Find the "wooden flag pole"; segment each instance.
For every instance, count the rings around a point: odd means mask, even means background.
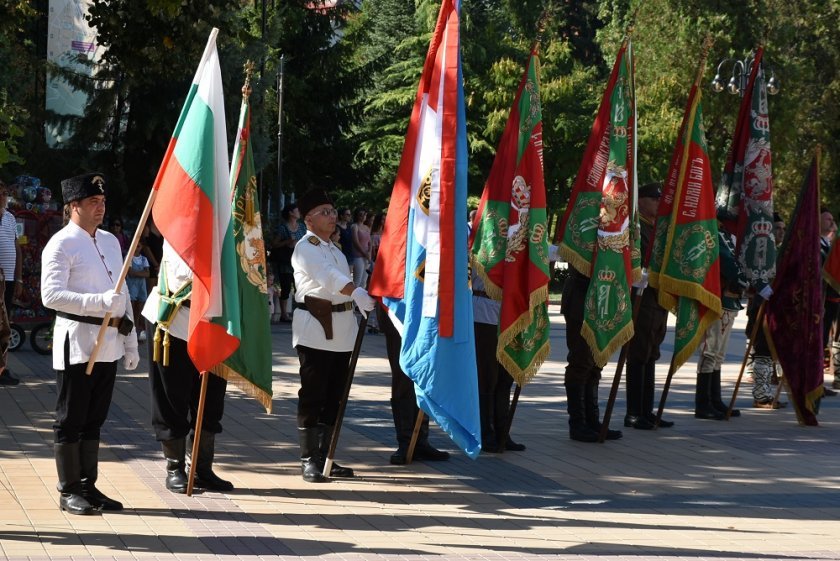
[[[608,400],[606,405],[598,440],[597,443],[604,443],[609,429],[609,423],[616,399],[627,356],[632,338],[622,346]],[[635,291],[633,298],[633,303],[632,322],[634,326],[640,309],[644,289]]]
[[[740,370],[735,386],[732,397],[725,416],[725,420],[729,420],[730,416],[735,404],[742,379],[751,350],[759,329],[764,320],[766,300],[761,302],[756,318],[746,349],[742,362]]]
[[[342,400],[340,401],[335,424],[324,466],[323,475],[328,478],[332,467],[334,457],[346,407],[350,392],[361,346],[366,330],[369,314],[374,312],[372,310],[368,315],[364,315],[359,325],[357,334],[348,369],[348,375]]]
[[[193,444],[191,451],[191,463],[188,476],[187,496],[191,496],[193,490],[195,474],[199,451],[201,428],[202,428],[205,403],[208,384],[208,376],[210,376],[210,372],[204,371],[200,373],[201,381],[200,393],[194,430]]]
[[[119,276],[114,289],[115,292],[119,292],[122,288],[126,277],[131,265],[134,253],[138,244],[152,208],[158,192],[157,188],[153,188],[151,191],[130,245]],[[85,371],[87,375],[91,374],[103,339],[111,319],[112,315],[109,311],[103,318]],[[155,185],[157,185],[159,180],[156,180]],[[169,152],[166,156],[168,160]],[[138,318],[133,318],[137,322]],[[166,162],[165,160],[162,169]]]
[[[676,352],[673,352],[669,368],[669,369],[663,389],[655,421],[655,428],[658,429],[663,413],[666,400],[675,370],[675,364]]]
[[[425,417],[425,412],[421,409],[419,409],[406,455],[406,464],[412,463],[415,450],[419,435],[420,430]]]

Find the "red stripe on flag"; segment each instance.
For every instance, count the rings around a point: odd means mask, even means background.
[[[455,247],[451,241],[456,239],[455,229],[456,192],[456,180],[455,173],[457,162],[458,78],[459,54],[459,19],[457,11],[451,10],[447,26],[447,41],[445,58],[446,66],[443,70],[443,117],[440,184],[440,227],[441,253],[439,291],[439,331],[441,336],[450,337],[454,336],[455,266]],[[450,240],[445,245],[442,240]]]
[[[200,188],[185,171],[176,158],[170,158],[159,174],[160,184],[166,187],[158,190],[153,210],[155,223],[163,236],[193,272],[193,284],[190,308],[188,351],[194,364],[199,371],[206,371],[224,360],[238,348],[239,340],[227,334],[224,328],[204,320],[204,314],[209,308],[212,283],[213,237],[212,229],[214,224],[213,205]],[[167,152],[167,157],[171,152],[173,142]],[[169,287],[175,291],[179,287]]]

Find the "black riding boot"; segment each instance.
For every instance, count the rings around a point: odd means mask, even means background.
[[[585,386],[580,384],[572,384],[567,382],[565,385],[567,397],[567,408],[569,416],[570,439],[582,442],[597,442],[600,435],[588,425],[586,418],[585,393]]]
[[[729,406],[722,401],[721,376],[721,370],[717,369],[712,372],[710,384],[710,397],[712,407],[725,416]],[[733,408],[730,417],[740,417],[740,410]]]
[[[407,460],[407,455],[410,442],[413,431],[414,415],[414,409],[416,405],[413,400],[405,399],[392,399],[391,404],[398,448],[390,457],[390,463],[394,465],[404,465]]]
[[[99,440],[82,440],[80,443],[80,457],[82,496],[93,506],[102,510],[109,511],[119,511],[123,510],[123,504],[110,498],[105,495],[94,486],[98,478],[98,462]]]
[[[298,429],[302,474],[303,480],[312,483],[322,483],[330,480],[322,474],[323,465],[320,460],[319,437],[320,431],[318,427],[310,428],[299,428]]]
[[[319,431],[320,469],[323,472],[328,452],[334,429],[334,426],[330,426],[319,424]],[[352,468],[345,467],[333,462],[329,474],[331,477],[350,478],[354,477],[354,472]]]
[[[55,444],[54,451],[59,482],[58,487],[60,494],[60,509],[76,515],[89,515],[99,512],[82,494],[80,451],[80,442]]]
[[[493,421],[493,414],[492,414],[494,402],[493,395],[488,393],[481,393],[479,396],[479,403],[480,421],[482,445],[482,451],[489,453],[497,453],[500,451],[497,443],[497,436],[494,430]]]
[[[697,377],[695,397],[695,418],[703,419],[718,420],[724,419],[724,413],[720,412],[712,406],[711,399],[711,386],[712,372],[698,372]]]
[[[524,451],[527,446],[514,441],[508,431],[510,420],[510,389],[512,386],[512,379],[507,373],[500,372],[499,377],[506,376],[511,382],[507,387],[498,388],[494,394],[493,421],[493,426],[498,449],[501,449],[502,445],[501,440],[505,438],[504,450],[509,451]]]
[[[197,461],[193,462],[195,472],[194,485],[199,488],[212,491],[228,492],[235,488],[232,483],[217,476],[212,469],[215,453],[215,433],[201,430],[200,436]]]
[[[186,465],[185,461],[186,449],[186,437],[182,437],[161,442],[162,451],[167,464],[166,469],[167,476],[165,482],[166,488],[172,492],[182,494],[186,493],[188,484],[188,477],[186,473]]]
[[[642,385],[642,411],[644,416],[652,425],[656,425],[656,413],[654,413],[655,374],[655,361],[652,360],[645,364],[644,377],[644,381]],[[662,418],[659,423],[659,428],[670,428],[674,426],[674,422],[666,420]]]
[[[598,380],[587,382],[585,389],[585,408],[586,422],[596,433],[600,434],[602,427],[600,420],[598,393]],[[608,429],[605,440],[614,440],[621,439],[623,435],[621,431]]]
[[[626,389],[627,413],[624,419],[624,426],[642,430],[650,430],[654,428],[653,424],[648,420],[644,414],[643,389],[645,378],[644,365],[639,363],[631,363],[627,362]]]

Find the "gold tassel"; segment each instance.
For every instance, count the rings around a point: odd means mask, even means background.
[[[255,216],[254,202],[251,190],[247,188],[245,196],[245,223],[249,225],[254,225],[254,214]]]
[[[161,347],[160,349],[161,341],[161,330],[159,326],[157,326],[154,333],[153,342],[153,362],[160,362]]]
[[[170,335],[168,331],[165,334],[163,344],[163,356],[162,365],[165,367],[169,365],[170,351]]]

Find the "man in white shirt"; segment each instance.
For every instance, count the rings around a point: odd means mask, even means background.
[[[169,244],[164,241],[158,284],[149,295],[142,312],[145,319],[147,333],[154,334],[147,339],[150,366],[149,375],[152,398],[152,424],[156,438],[160,442],[167,465],[166,488],[174,493],[187,493],[186,457],[187,435],[193,439],[201,385],[201,375],[193,363],[187,351],[187,344],[193,272]],[[201,489],[226,492],[234,489],[233,484],[217,476],[212,469],[214,459],[216,434],[221,433],[227,381],[223,378],[207,372],[208,380],[204,411],[200,434],[198,456],[191,464],[195,471],[194,486]]]
[[[12,310],[13,299],[19,296],[22,288],[22,277],[21,273],[22,267],[21,251],[17,238],[16,218],[6,209],[8,201],[9,191],[5,183],[0,179],[0,272],[4,281],[4,289],[3,296],[6,314],[10,314]],[[0,385],[17,385],[20,381],[5,367],[0,373]]]
[[[296,244],[292,259],[296,290],[295,296],[296,306],[293,318],[293,346],[299,355],[301,384],[297,415],[303,479],[308,482],[327,482],[322,472],[348,375],[349,363],[358,329],[353,310],[353,302],[366,314],[374,309],[376,303],[363,288],[354,285],[346,258],[340,249],[329,240],[335,229],[337,213],[328,194],[322,190],[313,190],[304,194],[297,205],[307,227],[307,234]],[[333,464],[330,475],[336,477],[353,477],[352,469]]]
[[[113,235],[99,228],[105,212],[106,182],[101,173],[90,173],[62,181],[62,192],[70,222],[49,240],[42,254],[41,294],[44,305],[57,313],[53,339],[53,366],[57,373],[57,395],[54,451],[59,480],[60,508],[72,514],[92,514],[100,510],[122,510],[122,504],[102,494],[96,487],[100,431],[108,413],[114,386],[118,359],[124,357],[125,370],[135,370],[139,361],[136,336],[132,322],[131,307],[125,293],[113,290],[122,264],[120,245]],[[112,318],[99,346],[95,364],[90,375],[85,372],[103,317],[110,313]]]

